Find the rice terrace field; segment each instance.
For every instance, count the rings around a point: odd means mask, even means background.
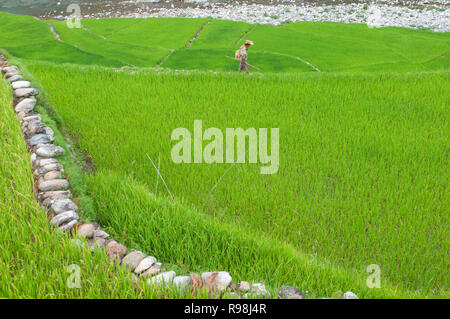
[[[282,284],[297,287],[308,298],[340,298],[345,291],[352,291],[360,298],[449,298],[449,253],[450,47],[450,33],[394,27],[370,28],[366,25],[325,22],[294,22],[277,26],[206,18],[125,18],[81,19],[79,28],[71,28],[62,20],[46,20],[0,12],[0,52],[23,71],[25,78],[39,90],[37,111],[56,134],[55,142],[68,151],[61,159],[84,221],[98,222],[110,235],[129,246],[157,257],[168,269],[182,275],[217,270],[229,271],[235,284],[243,280],[263,283],[275,299]],[[0,140],[0,215],[2,254],[0,261],[0,297],[15,298],[180,298],[173,290],[155,290],[142,283],[136,288],[125,280],[126,275],[121,266],[108,263],[106,255],[85,253],[71,246],[70,237],[53,232],[32,195],[33,178],[24,141],[10,105],[11,90],[2,78],[0,82],[0,129],[5,137]],[[227,163],[215,148],[216,163],[195,162],[195,121],[201,121],[201,135],[209,128],[216,128],[224,135],[217,145],[225,146],[227,128],[279,128],[279,162],[273,174],[261,174],[262,162],[250,163],[251,139],[246,141],[245,163]],[[173,161],[174,129],[186,128],[193,136],[187,157],[191,163],[177,163]],[[66,289],[64,266],[83,259],[83,277],[90,279],[78,290]],[[234,54],[247,38],[256,43],[249,50],[250,75],[238,74]],[[40,253],[49,257],[43,264],[23,261],[37,259],[33,245],[17,246],[9,239],[19,232],[25,238],[33,236],[42,247]],[[25,277],[11,276],[27,263],[37,279],[28,285]],[[379,288],[367,285],[374,266],[381,271]],[[199,143],[204,151],[213,139],[202,136]],[[269,135],[269,153],[277,151],[270,141],[273,131]],[[114,280],[106,278],[106,272],[118,273]],[[45,268],[62,268],[48,275]],[[161,179],[149,158],[160,168]]]

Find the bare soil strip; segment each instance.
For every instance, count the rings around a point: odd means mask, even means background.
[[[253,26],[246,31],[234,44],[235,45],[236,45],[241,42],[244,38],[245,37],[257,26],[255,25]]]
[[[211,17],[208,21],[203,24],[194,36],[194,37],[190,39],[183,49],[185,49],[191,46],[194,40],[198,37],[205,27],[213,21],[213,20]]]
[[[59,35],[56,31],[53,25],[54,24],[49,24],[50,30],[53,33],[57,40],[62,42],[62,41]]]

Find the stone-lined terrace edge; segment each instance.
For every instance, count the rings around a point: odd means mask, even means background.
[[[42,122],[41,115],[33,110],[37,102],[36,97],[38,90],[31,87],[31,83],[21,75],[17,66],[9,66],[4,56],[0,54],[0,66],[3,77],[11,84],[13,91],[13,106],[18,119],[21,123],[23,135],[30,155],[34,178],[37,189],[37,201],[47,214],[51,226],[75,236],[86,238],[87,245],[81,246],[92,251],[99,248],[105,251],[109,259],[124,266],[131,272],[133,280],[138,280],[137,276],[144,277],[149,285],[171,285],[181,291],[188,289],[193,290],[205,288],[211,297],[234,298],[272,298],[264,284],[242,281],[238,284],[232,284],[232,278],[228,272],[224,271],[205,272],[200,275],[193,273],[188,276],[177,276],[175,271],[161,272],[162,264],[153,256],[148,256],[139,250],[129,249],[112,238],[96,222],[90,223],[83,223],[77,213],[78,207],[71,199],[70,182],[64,177],[64,168],[59,162],[57,157],[64,154],[65,150],[61,147],[54,144],[54,131]],[[304,295],[297,287],[283,286],[279,290],[278,295],[279,299],[305,299]],[[343,294],[342,299],[359,299],[353,292],[349,291]]]

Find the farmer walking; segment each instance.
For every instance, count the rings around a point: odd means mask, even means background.
[[[247,74],[249,74],[249,66],[247,62],[248,54],[248,49],[251,45],[255,44],[250,40],[246,40],[244,44],[241,47],[236,53],[236,57],[239,57],[240,62],[239,69],[239,73],[244,69],[245,69]]]

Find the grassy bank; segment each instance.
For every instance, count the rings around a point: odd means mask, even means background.
[[[177,293],[169,289],[156,290],[147,286],[143,280],[138,283],[133,283],[129,276],[129,271],[109,261],[105,253],[97,252],[93,254],[87,250],[83,250],[68,236],[51,229],[45,211],[41,209],[35,199],[30,157],[23,139],[19,121],[15,116],[11,101],[12,93],[10,87],[4,80],[0,78],[0,230],[0,245],[1,249],[0,268],[0,298],[169,298],[180,297]],[[79,286],[70,286],[67,282],[74,284],[74,270],[69,268],[70,264],[78,266],[80,278]]]

